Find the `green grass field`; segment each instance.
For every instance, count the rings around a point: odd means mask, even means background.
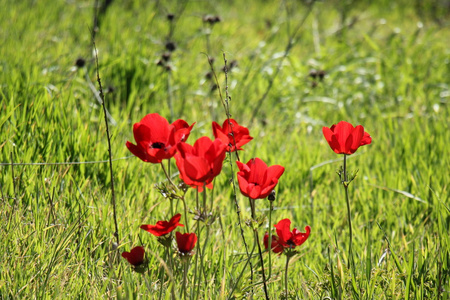
[[[299,248],[300,254],[291,259],[288,272],[290,299],[450,299],[450,152],[448,144],[450,137],[450,5],[448,1],[324,1],[313,3],[289,0],[207,1],[115,1],[99,14],[98,32],[95,37],[100,73],[109,119],[120,244],[118,251],[114,250],[114,225],[107,135],[102,107],[95,95],[98,88],[92,34],[95,1],[3,1],[0,16],[0,221],[0,299],[181,299],[183,271],[179,259],[174,256],[173,281],[165,269],[168,259],[157,239],[138,227],[171,218],[169,201],[154,186],[166,180],[160,166],[142,162],[126,149],[126,141],[134,142],[132,126],[148,113],[158,113],[171,121],[181,118],[194,125],[188,144],[205,135],[212,138],[211,121],[221,124],[227,117],[206,56],[214,58],[213,69],[223,96],[226,91],[223,55],[236,66],[228,72],[228,90],[231,116],[248,128],[254,138],[239,154],[242,163],[258,156],[270,165],[279,164],[286,169],[277,186],[271,224],[288,217],[300,231],[308,224],[312,229],[309,239]],[[227,159],[207,196],[217,217],[213,225],[204,226],[198,241],[203,250],[203,276],[197,281],[193,266],[189,269],[187,299],[264,299],[258,254],[252,256],[253,282],[250,276],[230,179],[238,168]],[[348,227],[345,195],[336,172],[343,160],[329,148],[321,129],[343,120],[363,126],[373,139],[372,144],[363,147],[347,159],[350,171],[359,169],[358,176],[349,187],[353,229],[354,272],[347,268]],[[285,258],[263,253],[270,299],[281,299],[284,288]],[[136,273],[119,254],[138,245],[145,246],[150,268],[145,274]],[[251,217],[247,199],[237,191],[237,201],[241,208],[241,221],[247,243],[253,244],[252,231],[244,222]],[[177,46],[166,66],[157,65],[169,40]],[[269,200],[256,200],[258,216],[268,216]],[[191,188],[186,195],[188,207],[194,211],[196,192]],[[220,16],[221,21],[213,25],[201,20],[207,15]],[[327,72],[322,81],[309,75],[313,69]],[[266,218],[258,231],[261,239],[269,224]],[[183,215],[181,222],[195,228],[194,214],[187,221]],[[182,203],[174,201],[175,211],[183,213]],[[74,66],[79,57],[86,61],[83,67]],[[175,161],[171,160],[171,174],[176,173]],[[166,18],[169,12],[176,16],[172,23]],[[66,164],[70,162],[93,162],[84,164]]]

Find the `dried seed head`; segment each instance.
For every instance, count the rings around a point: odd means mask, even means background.
[[[161,57],[162,60],[166,62],[170,60],[171,56],[171,52],[164,52]]]
[[[165,45],[165,47],[168,51],[172,52],[176,50],[176,46],[175,42],[171,41],[168,41]]]
[[[276,195],[275,190],[272,190],[268,197],[269,202],[270,201],[274,201],[276,199]]]
[[[75,61],[75,66],[79,68],[81,68],[85,66],[86,62],[86,60],[84,58],[80,57]]]
[[[321,71],[318,71],[318,75],[320,80],[322,81],[324,78],[326,74],[327,73],[323,70],[319,70]]]
[[[109,85],[106,90],[105,92],[108,93],[114,93],[116,89],[115,88],[114,86],[110,85]]]
[[[311,78],[316,79],[318,75],[318,74],[317,70],[313,69],[311,71],[310,69],[309,75]]]
[[[175,17],[176,16],[172,13],[168,13],[167,16],[167,18],[169,21],[173,21]]]

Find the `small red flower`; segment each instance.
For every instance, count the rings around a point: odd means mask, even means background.
[[[127,259],[130,264],[134,266],[138,266],[142,264],[144,261],[144,257],[145,251],[143,247],[139,246],[138,246],[134,248],[129,252],[124,252],[121,254],[123,258]]]
[[[176,145],[181,142],[185,141],[189,136],[191,130],[195,123],[190,126],[183,120],[179,119],[171,124],[163,117],[156,113],[146,115],[140,122],[134,124],[133,129],[134,137],[136,141],[137,145],[132,144],[131,142],[127,141],[126,145],[131,152],[145,162],[155,163],[159,163],[164,159],[168,159],[174,156],[177,150]]]
[[[283,247],[279,242],[279,240],[278,236],[272,235],[271,250],[275,253],[279,253],[283,252],[284,248]],[[269,234],[266,232],[263,240],[266,251],[268,248],[268,246]]]
[[[202,191],[205,184],[207,188],[212,188],[212,181],[221,171],[224,158],[226,154],[226,145],[219,140],[212,141],[207,137],[200,137],[194,144],[194,146],[184,143],[180,143],[178,146],[178,153],[175,155],[176,163],[180,173],[180,178],[187,184]]]
[[[197,241],[197,237],[195,233],[189,233],[181,234],[180,232],[176,232],[176,240],[178,247],[178,251],[183,255],[190,255],[192,250],[193,250]]]
[[[141,225],[140,228],[147,231],[152,234],[158,237],[161,236],[168,234],[174,230],[175,228],[179,226],[184,227],[184,225],[179,223],[179,222],[181,218],[181,214],[176,214],[169,220],[171,221],[159,221],[154,225]]]
[[[334,152],[338,154],[345,154],[349,155],[355,153],[357,149],[361,146],[366,145],[371,143],[372,139],[370,135],[364,131],[363,125],[359,125],[355,127],[351,124],[345,121],[341,121],[336,125],[332,125],[330,128],[326,127],[322,127],[323,134],[329,145]]]
[[[245,127],[240,125],[233,119],[226,119],[223,123],[222,128],[217,122],[212,122],[212,126],[214,137],[217,139],[219,139],[227,145],[227,152],[233,152],[239,150],[244,150],[240,147],[249,142],[254,138],[249,135],[249,130]]]
[[[237,174],[240,190],[243,195],[252,199],[262,199],[267,197],[276,186],[280,177],[284,172],[285,168],[279,165],[276,165],[269,167],[259,158],[250,159],[246,165],[238,161],[236,162],[240,171]]]
[[[279,240],[278,239],[279,244],[285,248],[294,248],[303,244],[308,238],[311,230],[310,226],[306,226],[305,229],[306,233],[299,232],[295,227],[291,233],[290,228],[291,222],[288,218],[281,220],[275,226],[276,230]]]

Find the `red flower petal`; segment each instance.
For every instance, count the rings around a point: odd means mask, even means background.
[[[363,126],[359,125],[354,128],[352,124],[342,121],[337,124],[333,125],[329,128],[325,127],[322,128],[322,132],[330,147],[335,153],[341,154],[345,154],[349,155],[354,153],[361,146],[366,145],[371,143],[371,138],[369,134],[365,132]]]
[[[144,256],[145,252],[144,248],[140,246],[138,246],[134,248],[129,252],[124,252],[121,254],[128,262],[134,266],[136,266],[142,264],[144,260]]]
[[[179,226],[184,227],[184,225],[179,223],[180,217],[181,219],[181,214],[176,214],[176,215],[172,217],[170,221],[159,221],[154,225],[141,225],[140,228],[147,231],[152,234],[159,237],[167,234],[171,232],[177,227]]]
[[[280,239],[280,243],[284,246],[286,247],[289,240],[291,239],[292,235],[290,228],[291,221],[288,218],[280,220],[276,225],[273,226],[277,229],[276,230],[277,234]]]
[[[180,232],[176,232],[176,240],[178,247],[179,252],[186,254],[192,251],[194,248],[197,241],[197,237],[195,233],[189,233],[181,234]]]

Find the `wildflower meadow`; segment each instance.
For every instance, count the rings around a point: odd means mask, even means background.
[[[327,0],[169,1],[150,0],[2,1],[0,66],[0,299],[437,299],[450,299],[450,149],[450,2],[446,0],[410,1]]]

